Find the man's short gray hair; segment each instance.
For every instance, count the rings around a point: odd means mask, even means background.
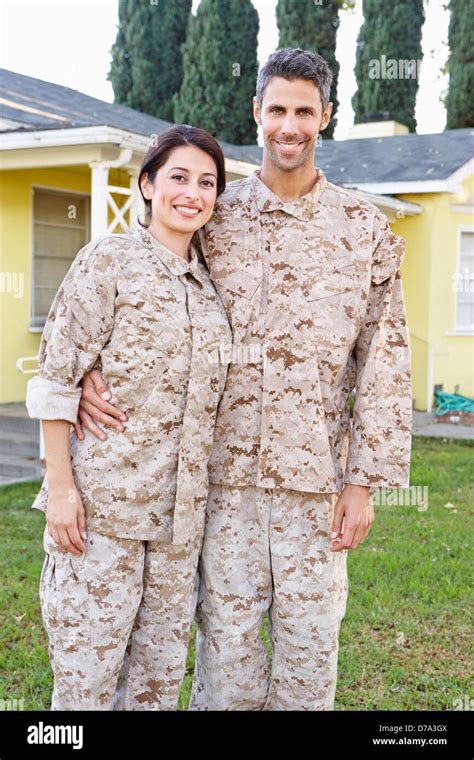
[[[300,48],[285,48],[272,53],[258,75],[256,98],[261,109],[265,89],[272,77],[281,77],[290,81],[300,78],[313,82],[320,92],[323,111],[329,102],[332,79],[332,73],[326,61],[319,54]]]

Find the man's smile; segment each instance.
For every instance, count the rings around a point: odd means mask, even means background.
[[[304,144],[306,140],[298,141],[286,141],[275,139],[274,141],[278,146],[279,150],[283,153],[287,155],[291,155],[297,152],[300,146]]]

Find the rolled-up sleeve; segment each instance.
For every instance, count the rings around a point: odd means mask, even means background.
[[[79,384],[85,375],[94,365],[102,349],[109,339],[114,323],[115,300],[117,289],[117,264],[114,248],[113,237],[95,239],[80,250],[55,296],[41,339],[38,361],[38,375],[28,382],[26,406],[30,417],[49,420],[64,419],[74,424],[77,420],[81,391]]]
[[[363,325],[354,349],[357,372],[356,393],[350,442],[344,482],[358,485],[393,488],[409,486],[409,471],[411,444],[412,401],[411,388],[410,346],[400,269],[405,250],[405,242],[391,231],[385,216],[378,211],[375,217],[370,291]]]

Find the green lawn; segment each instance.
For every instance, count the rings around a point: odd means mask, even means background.
[[[452,710],[456,699],[464,700],[469,694],[469,678],[472,649],[470,612],[472,608],[472,574],[469,567],[473,506],[473,445],[461,442],[419,438],[414,441],[412,465],[412,484],[430,487],[428,511],[419,511],[416,506],[377,506],[375,526],[365,544],[349,556],[349,604],[341,631],[338,686],[336,710]],[[0,699],[23,699],[24,710],[49,709],[52,681],[38,601],[38,582],[43,559],[42,545],[43,515],[29,508],[40,483],[34,482],[0,488],[0,671]],[[181,710],[188,703],[194,652],[191,646],[188,661],[188,671],[181,695]],[[269,644],[265,628],[262,635]]]

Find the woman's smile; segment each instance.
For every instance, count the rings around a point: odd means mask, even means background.
[[[174,205],[173,207],[181,216],[188,217],[194,217],[201,213],[200,207],[183,205],[179,205]]]

